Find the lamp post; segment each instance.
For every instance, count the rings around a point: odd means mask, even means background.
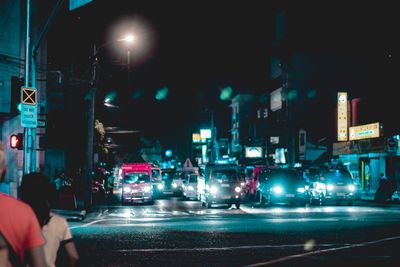
[[[130,34],[124,37],[124,38],[107,42],[96,48],[95,44],[94,46],[92,58],[93,59],[92,70],[92,75],[90,84],[90,88],[85,96],[85,100],[87,105],[86,116],[87,120],[87,139],[86,158],[85,179],[86,177],[85,186],[85,193],[84,202],[85,210],[90,211],[92,208],[92,192],[93,168],[93,149],[94,127],[95,103],[96,92],[98,84],[97,83],[97,73],[98,61],[97,57],[101,50],[103,48],[111,44],[118,42],[125,42],[129,44],[133,42],[136,38]]]

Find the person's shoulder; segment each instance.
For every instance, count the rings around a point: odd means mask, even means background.
[[[68,225],[66,218],[62,216],[55,213],[51,213],[50,215],[51,217],[51,221],[55,224],[61,224]]]
[[[11,209],[28,210],[32,210],[30,206],[24,202],[15,198],[12,196],[1,193],[0,194],[1,200],[7,204],[7,206]]]

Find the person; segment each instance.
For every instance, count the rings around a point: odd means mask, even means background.
[[[0,232],[0,266],[7,266],[9,265],[9,261],[8,248],[7,243],[6,243],[4,238]]]
[[[390,194],[390,187],[388,178],[386,177],[384,173],[380,173],[379,184],[378,188],[375,193],[374,200],[381,203],[385,202],[388,198],[390,198],[392,194]]]
[[[0,192],[0,230],[2,245],[0,245],[0,263],[3,264],[6,260],[8,265],[0,265],[3,266],[7,266],[11,264],[14,266],[26,266],[22,264],[29,262],[29,266],[34,267],[46,267],[44,253],[44,240],[42,237],[38,221],[31,207],[23,202],[18,200],[13,197]],[[5,155],[4,150],[0,143],[0,182],[4,179],[5,165]]]
[[[60,247],[64,247],[67,257],[69,266],[76,266],[78,262],[79,258],[68,224],[65,218],[50,212],[51,204],[54,197],[52,188],[47,177],[41,173],[30,173],[23,176],[20,189],[20,198],[25,202],[31,206],[35,213],[40,225],[42,228],[42,233],[46,242],[44,248],[46,262],[47,266],[55,266],[58,251]]]

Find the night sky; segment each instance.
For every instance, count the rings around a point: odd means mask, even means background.
[[[116,1],[97,1],[71,13],[65,8],[58,16],[49,34],[49,66],[54,69],[60,69],[75,77],[89,78],[89,58],[94,42],[98,46],[116,38],[122,31],[116,27],[122,18],[129,18],[139,32],[137,47],[131,49],[131,67],[129,73],[126,64],[127,56],[126,49],[119,44],[105,46],[99,56],[100,61],[98,103],[111,93],[116,97],[112,100],[119,109],[98,107],[96,116],[108,126],[122,126],[126,128],[143,130],[147,137],[160,139],[165,148],[181,142],[190,142],[191,134],[209,121],[210,111],[214,111],[216,123],[220,137],[229,137],[231,111],[229,107],[230,101],[220,101],[219,96],[222,88],[231,87],[234,95],[238,93],[258,93],[270,91],[270,60],[274,50],[275,30],[275,12],[284,6],[288,18],[286,29],[288,47],[299,53],[310,53],[315,60],[303,67],[308,71],[303,79],[309,80],[300,95],[315,89],[316,97],[311,101],[298,102],[309,106],[298,116],[304,119],[304,125],[319,138],[334,133],[334,123],[335,91],[348,90],[351,97],[364,97],[367,101],[378,100],[379,105],[374,104],[377,109],[367,115],[370,119],[388,117],[397,100],[386,96],[398,88],[395,82],[398,68],[398,46],[396,42],[398,18],[394,7],[386,3],[380,6],[350,5],[338,1],[316,5],[309,2],[293,5],[276,1],[259,1],[251,4],[242,2],[222,1],[181,2],[171,1]],[[160,101],[155,98],[157,91],[163,88],[169,88],[166,98]],[[328,125],[322,129],[318,125],[324,122]],[[60,32],[64,33],[66,38],[60,38]]]

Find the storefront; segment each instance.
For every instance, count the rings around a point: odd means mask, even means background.
[[[389,178],[395,179],[399,189],[400,187],[400,148],[398,136],[388,138],[382,138],[384,137],[369,139],[352,141],[348,142],[333,143],[333,155],[339,157],[339,161],[345,165],[359,184],[363,191],[375,191],[378,187],[380,174],[383,173]]]

